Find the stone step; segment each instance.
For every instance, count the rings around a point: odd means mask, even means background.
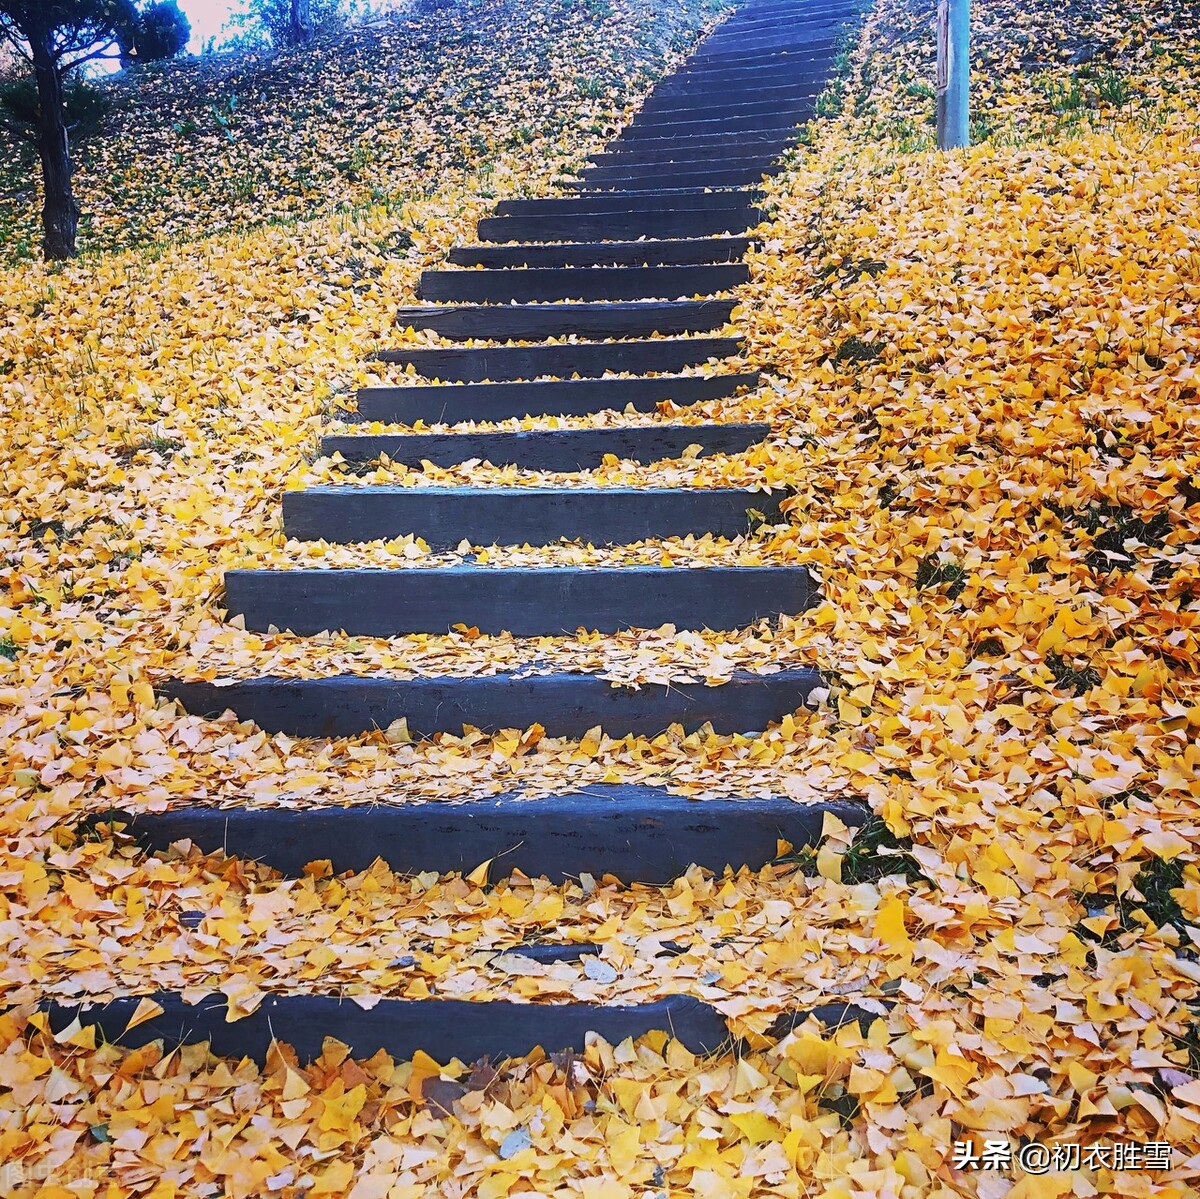
[[[560,429],[495,432],[410,433],[329,435],[322,439],[321,450],[327,457],[339,453],[347,462],[372,462],[384,454],[394,462],[418,468],[425,460],[444,467],[475,460],[539,471],[574,472],[598,468],[606,456],[646,463],[681,457],[689,447],[698,446],[701,455],[739,453],[770,435],[770,424],[655,425],[630,428]]]
[[[822,10],[802,13],[750,15],[739,14],[719,26],[706,38],[699,42],[688,57],[712,52],[711,47],[737,49],[743,39],[759,42],[782,37],[807,37],[814,40],[826,40],[856,15],[850,9],[829,7]]]
[[[511,346],[468,348],[410,348],[382,350],[376,356],[379,361],[413,367],[418,375],[447,382],[496,382],[552,376],[561,378],[602,376],[608,372],[638,374],[651,372],[670,373],[737,355],[743,346],[741,337],[694,337],[690,338],[526,346]]]
[[[667,267],[529,268],[493,270],[423,271],[417,295],[427,301],[489,304],[540,301],[613,301],[652,298],[670,299],[694,295],[710,296],[733,289],[748,280],[748,268],[743,262],[710,265]]]
[[[373,387],[358,391],[358,413],[344,413],[343,420],[414,424],[419,420],[428,424],[501,421],[515,417],[551,415],[574,416],[609,410],[620,412],[631,406],[637,412],[653,412],[666,400],[682,406],[731,397],[741,390],[757,388],[760,377],[753,372],[712,376],[664,376],[644,378],[582,379],[531,382]]]
[[[544,268],[607,266],[695,265],[738,261],[747,253],[752,240],[744,236],[698,238],[544,244],[532,243],[511,246],[467,245],[454,247],[449,251],[448,262],[459,266],[498,269],[521,266]]]
[[[158,813],[106,813],[127,823],[129,833],[149,852],[165,853],[173,842],[189,839],[205,853],[221,850],[263,863],[289,877],[300,877],[310,861],[329,860],[334,873],[366,870],[379,858],[398,874],[471,872],[482,862],[495,858],[497,876],[517,870],[561,884],[588,872],[598,879],[609,874],[626,884],[666,885],[694,864],[721,874],[725,868],[758,870],[776,858],[779,839],[801,849],[819,844],[826,812],[855,828],[863,823],[867,809],[849,802],[808,805],[777,797],[692,800],[652,786],[591,784],[586,789],[540,798],[516,793],[462,803],[405,803],[295,809],[241,807],[220,809],[194,803]]]
[[[828,42],[854,15],[845,9],[829,9],[800,16],[794,15],[791,20],[780,16],[751,17],[744,19],[732,19],[717,27],[709,36],[698,43],[684,63],[698,55],[704,55],[723,50],[736,50],[743,44],[769,44],[772,39],[789,39]]]
[[[808,573],[803,567],[583,567],[511,568],[466,565],[446,568],[275,570],[232,570],[225,573],[225,606],[231,616],[244,616],[246,629],[267,633],[272,626],[301,636],[340,631],[353,636],[386,637],[449,633],[457,623],[485,634],[521,637],[573,636],[579,629],[601,633],[675,625],[679,629],[739,630],[765,618],[802,613],[814,601]]]
[[[445,999],[412,1000],[385,998],[366,1011],[351,999],[317,994],[267,995],[253,1013],[228,1023],[226,995],[216,992],[192,1006],[177,993],[161,992],[120,998],[89,1008],[56,1003],[43,1004],[53,1030],[60,1031],[75,1017],[99,1027],[105,1041],[133,1049],[162,1038],[169,1050],[182,1043],[207,1042],[214,1056],[264,1062],[278,1041],[293,1046],[299,1061],[306,1065],[320,1057],[326,1036],[348,1045],[352,1057],[363,1060],[383,1050],[397,1060],[410,1059],[420,1049],[441,1062],[522,1057],[540,1045],[549,1053],[586,1050],[587,1033],[597,1033],[613,1044],[654,1031],[668,1032],[696,1055],[721,1051],[731,1040],[721,1013],[694,997],[678,994],[636,1007],[574,1002],[561,1004],[523,1003],[500,1000],[475,1002]],[[128,1029],[129,1022],[142,998],[150,998],[163,1009],[162,1014]]]
[[[861,7],[855,3],[842,3],[810,4],[789,0],[785,3],[766,5],[751,5],[739,10],[719,27],[717,31],[740,27],[744,24],[755,26],[774,23],[790,27],[794,24],[823,20],[831,16],[841,16],[851,20],[861,15]]]
[[[806,83],[788,83],[772,86],[748,86],[724,92],[717,92],[695,87],[660,94],[657,90],[646,99],[639,111],[643,113],[703,110],[709,106],[768,105],[819,95],[823,85],[819,82]]]
[[[619,146],[636,137],[649,125],[659,124],[665,127],[665,135],[679,135],[717,131],[722,128],[732,131],[754,131],[758,128],[790,124],[794,113],[812,113],[821,88],[816,93],[753,104],[708,103],[704,105],[648,111],[638,114],[609,145]],[[704,123],[711,125],[712,129],[693,128]]]
[[[683,138],[688,139],[713,135],[740,135],[744,133],[777,132],[792,129],[796,125],[812,118],[816,109],[812,101],[806,100],[781,106],[767,116],[757,115],[704,118],[686,121],[672,118],[671,114],[652,114],[643,119],[634,119],[621,134],[620,145],[625,146],[651,140]]]
[[[837,55],[845,23],[835,22],[797,35],[787,33],[748,35],[743,39],[734,38],[709,48],[704,42],[670,78],[671,82],[682,82],[706,68],[725,69],[756,64],[768,69],[784,58],[819,66],[829,63]]]
[[[485,242],[550,241],[622,241],[639,239],[685,238],[737,233],[758,224],[762,218],[759,210],[749,203],[710,211],[663,211],[617,212],[594,215],[576,215],[572,214],[483,218],[477,224],[477,238]]]
[[[737,91],[750,86],[761,87],[791,86],[801,83],[822,83],[830,77],[833,68],[829,62],[807,59],[799,55],[779,54],[768,57],[751,55],[743,59],[728,58],[724,61],[705,61],[676,73],[669,81],[656,88],[654,94],[666,96],[693,93],[699,89],[714,94]]]
[[[808,20],[825,17],[831,13],[843,13],[851,17],[861,12],[861,8],[852,0],[841,0],[835,3],[810,4],[803,0],[781,0],[771,3],[752,3],[734,13],[727,23],[718,27],[725,28],[744,21],[761,22],[767,20],[790,22]]]
[[[145,992],[94,1003],[67,1004],[47,1001],[39,1004],[53,1034],[62,1034],[74,1019],[97,1028],[97,1041],[135,1050],[160,1039],[168,1052],[181,1044],[207,1043],[213,1056],[236,1061],[246,1058],[263,1066],[281,1043],[291,1046],[301,1067],[320,1059],[327,1036],[347,1046],[351,1059],[364,1060],[383,1051],[400,1064],[421,1050],[441,1064],[524,1057],[540,1046],[548,1054],[585,1053],[589,1034],[597,1034],[613,1045],[657,1031],[666,1033],[695,1055],[711,1055],[741,1047],[735,1043],[721,1013],[696,997],[677,993],[646,1004],[621,1006],[589,1002],[545,1003],[383,998],[366,1010],[351,998],[310,993],[266,995],[254,1012],[229,1022],[227,996],[215,991],[193,1004],[176,992]],[[835,1002],[786,1012],[772,1025],[771,1035],[779,1039],[811,1017],[833,1030],[856,1020],[865,1031],[877,1015],[853,1004]],[[433,1093],[423,1103],[434,1116],[452,1116],[454,1099]],[[146,999],[156,1004],[162,1013],[129,1027],[134,1014]]]
[[[580,336],[594,339],[629,338],[708,332],[726,325],[737,302],[731,299],[706,299],[702,300],[575,303],[501,304],[411,307],[399,308],[395,314],[398,327],[432,331],[449,340],[541,340],[554,337]]]
[[[767,95],[751,100],[744,95],[722,96],[705,92],[689,96],[663,97],[654,103],[647,101],[637,113],[639,120],[654,119],[687,121],[702,120],[721,120],[744,117],[756,117],[760,120],[799,105],[812,104],[823,89],[820,83],[785,88],[759,89]]]
[[[787,145],[782,139],[779,144],[763,148],[759,153],[716,160],[704,157],[666,158],[650,152],[597,156],[591,165],[583,168],[578,176],[580,184],[585,187],[613,182],[629,187],[631,179],[639,186],[651,185],[665,187],[677,182],[712,180],[715,185],[722,172],[739,172],[748,183],[756,183],[761,175],[776,173],[779,168],[779,154]]]
[[[780,102],[820,93],[834,72],[834,66],[828,55],[806,58],[798,53],[774,56],[769,65],[756,73],[752,68],[753,59],[697,63],[692,70],[671,76],[645,98],[638,112],[711,105],[732,107],[767,102]]]
[[[601,172],[663,177],[662,187],[676,172],[742,169],[757,167],[766,170],[773,169],[779,157],[795,140],[795,129],[790,128],[769,136],[748,135],[729,153],[714,154],[707,147],[693,148],[687,144],[650,149],[638,148],[633,143],[626,147],[614,142],[612,149],[593,154],[582,169],[588,177]]]
[[[709,723],[718,735],[758,733],[800,709],[823,681],[816,670],[791,668],[767,675],[738,672],[720,686],[686,683],[619,686],[597,675],[570,673],[518,676],[511,674],[402,679],[374,676],[342,675],[314,679],[265,676],[221,685],[203,681],[166,680],[157,690],[163,697],[178,701],[191,714],[215,719],[228,710],[272,735],[324,738],[356,736],[373,729],[385,729],[403,717],[412,736],[424,738],[445,732],[460,737],[465,726],[491,731],[528,728],[537,722],[550,737],[580,738],[599,725],[609,737],[656,736],[678,723],[688,735]]]
[[[702,173],[710,178],[717,172],[743,172],[749,176],[748,184],[756,186],[761,175],[778,173],[780,157],[792,142],[795,130],[788,130],[786,138],[748,143],[736,153],[723,158],[685,147],[677,151],[647,150],[632,150],[597,156],[585,167],[581,168],[578,178],[583,186],[620,179],[635,181],[625,186],[648,187],[669,187],[675,182]]]
[[[466,538],[472,545],[546,545],[577,538],[594,545],[626,544],[649,539],[705,535],[736,537],[749,531],[753,509],[773,524],[782,520],[779,505],[783,493],[771,494],[738,488],[685,488],[442,487],[343,484],[288,491],[283,495],[283,523],[286,536],[304,541],[365,542],[414,534],[432,547],[453,548]]]
[[[837,35],[843,23],[839,17],[832,17],[824,21],[795,29],[782,28],[777,30],[739,30],[723,34],[719,32],[703,42],[689,58],[682,69],[686,71],[697,64],[711,62],[724,62],[756,56],[762,57],[782,53],[808,57],[814,60],[832,58],[836,53]]]
[[[596,175],[588,174],[573,183],[573,190],[582,195],[594,194],[609,191],[621,191],[641,189],[652,183],[677,184],[682,187],[701,186],[718,187],[739,186],[756,183],[766,175],[776,173],[779,168],[775,158],[765,160],[762,164],[735,170],[719,171],[705,165],[702,173],[689,174],[672,169],[653,168],[657,173],[650,175],[640,172],[651,168],[628,167],[629,173],[609,172],[603,168]]]
[[[751,118],[745,120],[686,122],[631,123],[622,134],[620,139],[610,144],[614,152],[636,149],[659,149],[658,143],[674,143],[678,145],[718,145],[737,149],[758,139],[782,136],[812,115],[812,107],[807,105],[793,113],[780,113],[771,119]]]
[[[700,189],[677,191],[665,196],[659,189],[651,189],[642,194],[617,198],[561,196],[526,200],[510,200],[497,203],[494,210],[496,216],[581,215],[587,216],[611,213],[644,212],[657,212],[668,206],[672,212],[709,211],[749,207],[759,199],[758,193],[751,189],[730,189],[719,191],[707,191]]]
[[[727,159],[742,159],[767,155],[775,158],[796,139],[796,127],[788,125],[777,129],[735,134],[722,133],[683,138],[653,138],[610,143],[609,149],[592,156],[591,163],[616,166],[636,162],[640,165],[654,165],[706,159],[711,162]]]
[[[726,30],[747,27],[760,27],[783,26],[789,28],[797,24],[822,21],[834,16],[854,19],[862,10],[858,7],[848,3],[811,5],[790,3],[771,7],[750,6],[739,10],[715,30],[713,34]]]

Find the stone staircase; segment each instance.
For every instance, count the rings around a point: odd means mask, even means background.
[[[478,244],[452,249],[448,268],[424,272],[419,305],[400,311],[400,325],[435,332],[445,341],[498,343],[386,350],[378,358],[407,367],[426,381],[361,391],[356,419],[406,425],[635,410],[718,401],[757,387],[758,376],[737,366],[742,339],[723,333],[735,305],[728,293],[747,279],[748,230],[760,221],[761,178],[775,169],[830,77],[837,44],[857,10],[848,0],[750,0],[655,90],[627,129],[588,164],[560,197],[502,202],[478,226]],[[455,805],[382,803],[366,808],[214,810],[199,804],[122,817],[149,850],[186,838],[297,874],[312,860],[329,858],[335,871],[364,869],[380,856],[396,871],[466,871],[500,854],[506,868],[551,878],[612,874],[624,882],[665,883],[692,864],[759,868],[776,856],[778,838],[802,847],[818,840],[825,811],[857,824],[865,813],[854,804],[802,806],[782,796],[694,802],[653,787],[623,784],[536,799],[513,795]],[[235,570],[225,576],[227,608],[251,630],[336,631],[379,637],[446,632],[457,623],[524,638],[659,627],[723,630],[806,610],[816,599],[803,567],[495,567],[475,564],[444,568]],[[673,724],[725,733],[758,732],[800,708],[822,681],[813,669],[784,669],[773,674],[737,673],[726,684],[624,687],[581,673],[399,679],[389,677],[259,678],[223,684],[171,679],[159,691],[192,713],[216,716],[229,709],[271,733],[317,738],[354,735],[404,717],[413,736],[542,725],[550,736],[579,737],[599,724],[610,736],[658,734]],[[613,546],[689,534],[734,537],[751,529],[751,510],[778,525],[780,496],[742,488],[514,487],[409,487],[347,484],[287,492],[282,501],[287,536],[345,544],[415,534],[431,545],[552,544],[563,538]],[[384,999],[370,1011],[326,996],[277,995],[244,1020],[226,1024],[224,996],[192,1008],[170,995],[156,997],[165,1013],[129,1032],[128,1044],[156,1037],[211,1038],[214,1052],[263,1056],[271,1025],[304,1056],[328,1033],[350,1044],[355,1054],[428,1052],[462,1057],[581,1047],[588,1029],[614,1039],[667,1028],[696,1051],[726,1043],[726,1023],[712,1007],[683,995],[635,1008]],[[566,474],[598,466],[608,454],[639,462],[743,451],[771,434],[769,424],[672,424],[668,418],[654,425],[517,432],[331,434],[321,448],[354,464],[387,457],[414,468],[472,460]],[[137,997],[90,1015],[115,1037]],[[678,373],[707,364],[720,371],[709,377]],[[830,1020],[860,1014],[836,1004]]]

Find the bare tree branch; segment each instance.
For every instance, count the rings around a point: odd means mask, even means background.
[[[79,66],[89,61],[104,59],[120,59],[120,53],[106,46],[72,60],[61,62],[61,68],[64,74],[68,74]]]

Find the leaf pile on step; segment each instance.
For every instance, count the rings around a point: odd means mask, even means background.
[[[932,1183],[934,1174],[910,1151],[886,1167],[862,1162],[848,1126],[857,1110],[896,1094],[895,1085],[925,1070],[953,1074],[954,1066],[935,1066],[953,1039],[950,1021],[942,1021],[889,1044],[882,1022],[865,1035],[853,1024],[827,1040],[816,1025],[800,1027],[771,1052],[705,1062],[659,1033],[613,1046],[597,1040],[584,1054],[534,1055],[519,1062],[439,1063],[421,1053],[400,1064],[383,1052],[358,1063],[334,1040],[312,1065],[300,1065],[286,1048],[274,1052],[262,1072],[248,1062],[217,1062],[195,1045],[164,1054],[159,1042],[132,1053],[94,1044],[89,1027],[48,1035],[31,1025],[26,1043],[12,1017],[0,1017],[0,1065],[7,1088],[31,1099],[49,1090],[55,1109],[78,1117],[68,1129],[40,1123],[20,1146],[24,1156],[8,1176],[19,1184],[12,1194],[62,1199],[79,1194],[132,1194],[156,1177],[158,1194],[251,1197],[270,1195],[348,1196],[352,1199],[419,1199],[432,1194],[499,1199],[557,1194],[617,1199],[633,1194],[663,1194],[673,1179],[688,1178],[688,1193],[706,1199],[778,1193],[805,1177],[851,1177],[863,1193]],[[936,1118],[927,1127],[932,1138],[949,1128]]]

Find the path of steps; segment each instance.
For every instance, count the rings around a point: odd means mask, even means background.
[[[505,201],[478,224],[478,244],[453,249],[447,268],[424,272],[417,306],[400,310],[400,326],[434,331],[447,341],[536,342],[387,349],[377,356],[425,380],[363,390],[355,419],[406,424],[637,411],[719,400],[757,386],[758,377],[737,367],[742,341],[728,326],[752,227],[762,218],[760,187],[828,81],[839,36],[854,12],[852,0],[751,0],[660,85],[620,136],[591,160],[561,197]],[[596,787],[537,800],[515,795],[457,805],[407,804],[312,810],[186,806],[122,819],[146,848],[157,852],[179,838],[263,861],[292,876],[325,857],[336,871],[365,869],[377,856],[399,871],[468,871],[487,859],[552,879],[609,873],[624,882],[665,883],[692,864],[759,868],[776,856],[780,838],[802,847],[818,840],[826,811],[853,825],[866,814],[854,804],[803,806],[782,798],[690,801],[651,786]],[[250,628],[371,635],[444,634],[456,623],[526,637],[660,627],[731,629],[806,609],[815,600],[803,567],[513,569],[467,565],[455,568],[232,570],[226,577],[227,608]],[[228,684],[170,679],[159,690],[193,713],[217,716],[227,709],[273,733],[318,737],[348,736],[404,718],[412,736],[541,725],[550,736],[578,737],[599,725],[612,737],[710,725],[719,733],[755,733],[796,711],[822,681],[815,670],[784,669],[772,674],[736,673],[726,684],[617,687],[596,675],[556,673],[402,679],[393,677],[257,678]],[[349,483],[286,493],[282,519],[288,537],[348,543],[415,533],[432,546],[551,543],[567,537],[598,545],[703,533],[737,536],[758,520],[780,523],[779,496],[735,488],[505,487],[389,487]],[[446,1058],[582,1047],[588,1029],[615,1041],[662,1027],[699,1052],[727,1043],[725,1021],[711,1006],[683,995],[635,1008],[384,1000],[371,1010],[319,996],[275,996],[247,1019],[226,1025],[224,997],[192,1008],[165,994],[163,1015],[138,1026],[131,1037],[210,1038],[216,1052],[263,1056],[272,1028],[307,1058],[332,1034],[365,1056],[382,1047],[402,1056],[420,1048]],[[457,463],[476,458],[567,475],[614,456],[639,462],[742,451],[770,434],[763,424],[672,424],[669,417],[654,425],[518,432],[330,434],[321,447],[348,462]],[[136,1000],[120,1000],[101,1016],[106,1031],[117,1035]],[[835,1022],[864,1013],[837,1005],[820,1013]],[[75,1009],[52,1009],[52,1020],[63,1023]],[[705,365],[709,379],[680,373]],[[567,956],[596,948],[558,947]]]

